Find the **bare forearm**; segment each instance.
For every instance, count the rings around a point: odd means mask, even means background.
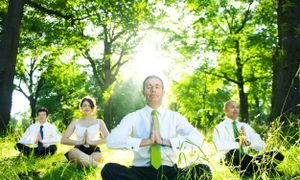
[[[101,145],[106,143],[106,138],[103,138],[98,140],[92,141],[88,141],[87,144],[92,145]]]
[[[149,137],[149,139],[142,139],[140,146],[141,147],[149,146],[153,144],[153,139],[152,141]]]
[[[78,141],[67,138],[62,138],[61,140],[61,144],[70,145],[76,145],[74,146],[78,145],[82,145],[82,141]]]

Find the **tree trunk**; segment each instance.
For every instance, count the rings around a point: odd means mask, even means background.
[[[271,114],[269,119],[271,121],[278,117],[285,117],[293,114],[299,117],[300,110],[299,106],[296,105],[300,103],[299,78],[300,47],[300,33],[299,29],[300,25],[300,0],[291,0],[287,1],[283,0],[278,0],[278,7],[277,11],[278,17],[278,47],[273,57],[273,81],[272,85]]]
[[[36,100],[31,96],[30,95],[29,101],[30,101],[31,115],[32,123],[35,123],[36,111]]]
[[[240,103],[240,115],[241,121],[248,122],[249,117],[248,108],[248,100],[247,95],[244,91],[244,84],[245,84],[243,76],[243,65],[241,61],[240,55],[239,40],[235,41],[236,45],[236,55],[237,53],[236,62],[236,68],[237,66],[236,76],[238,83],[237,82],[239,95]]]
[[[0,133],[5,133],[5,132],[10,120],[10,114],[12,102],[13,83],[15,72],[16,59],[18,51],[19,40],[20,32],[20,26],[23,14],[24,0],[9,0],[8,13],[4,27],[4,30],[0,44]]]
[[[112,120],[112,101],[110,97],[105,104],[104,111],[104,117],[106,125],[109,130],[113,129],[115,126],[114,122]]]

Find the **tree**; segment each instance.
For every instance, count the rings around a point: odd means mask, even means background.
[[[86,13],[89,18],[90,27],[94,27],[94,31],[87,32],[86,23],[77,25],[83,37],[85,37],[89,43],[89,46],[83,48],[82,54],[90,63],[96,83],[102,94],[112,94],[111,90],[113,89],[112,85],[117,79],[121,67],[130,60],[130,55],[141,39],[138,34],[141,28],[141,24],[145,19],[150,17],[145,15],[150,15],[147,5],[149,6],[145,1],[133,1],[111,1],[87,4],[83,6],[83,11],[86,10]],[[104,101],[104,119],[108,128],[113,129],[112,110],[112,101],[111,96],[106,96],[106,100],[102,97],[99,101]],[[98,30],[100,33],[93,33]],[[94,49],[95,45],[98,49]]]
[[[40,94],[40,92],[45,81],[44,82],[43,71],[42,67],[38,67],[42,64],[45,64],[42,62],[38,62],[42,60],[37,57],[33,57],[31,58],[30,59],[30,63],[28,67],[28,69],[24,66],[22,61],[21,60],[22,64],[20,62],[21,67],[17,67],[17,77],[19,81],[16,86],[16,90],[21,92],[28,100],[30,105],[31,111],[31,118],[33,123],[35,122],[36,110],[36,104]],[[26,90],[21,86],[24,84],[26,86]],[[41,75],[36,75],[36,73],[38,73]],[[28,94],[26,91],[27,89],[28,90]]]
[[[177,21],[181,23],[182,29],[172,37],[177,41],[181,42],[179,46],[176,46],[179,52],[189,61],[194,61],[198,58],[199,61],[210,60],[209,64],[209,68],[205,70],[205,73],[221,78],[229,82],[228,86],[234,85],[239,97],[240,111],[241,119],[247,122],[249,119],[249,100],[246,88],[254,84],[258,85],[258,81],[262,79],[271,79],[271,51],[276,40],[273,32],[275,28],[272,24],[273,19],[265,16],[261,16],[261,13],[265,11],[265,7],[255,1],[192,1],[186,1],[184,8],[182,8],[182,19]],[[192,23],[186,23],[184,27],[183,22],[187,22],[184,18],[188,16],[192,19]],[[215,59],[209,56],[216,54]]]
[[[136,84],[133,77],[130,77],[132,78],[121,80],[119,83],[118,81],[115,87],[114,92],[111,98],[112,100],[112,111],[114,112],[112,120],[112,126],[116,126],[121,120],[121,119],[129,113],[137,110],[145,106],[144,98],[142,94],[138,84]]]
[[[3,33],[0,40],[0,99],[0,129],[1,133],[4,133],[6,129],[10,119],[10,114],[12,101],[13,81],[15,73],[16,57],[17,57],[19,41],[20,29],[21,20],[23,15],[24,0],[9,0],[8,13],[6,19],[6,24],[5,22]]]
[[[207,68],[205,64],[202,64],[200,68],[198,68],[191,74],[182,76],[178,82],[174,82],[172,86],[171,100],[170,107],[175,110],[181,113],[196,127],[204,129],[213,127],[217,123],[222,119],[224,114],[222,110],[223,108],[223,102],[227,101],[232,95],[230,93],[230,89],[226,88],[226,83],[221,79],[214,76],[203,73],[203,71]]]
[[[273,59],[273,76],[271,110],[270,120],[272,120],[283,115],[283,117],[287,117],[291,115],[296,115],[299,119],[300,109],[299,107],[300,101],[299,74],[300,66],[300,17],[300,1],[296,0],[278,0],[277,14],[278,34],[278,45],[274,54]]]
[[[70,59],[67,63],[62,60],[57,61],[49,67],[43,72],[43,77],[45,82],[43,87],[41,88],[39,96],[37,103],[37,107],[47,107],[50,113],[51,118],[57,122],[61,123],[63,125],[61,127],[67,126],[74,118],[81,118],[81,112],[79,112],[79,106],[80,100],[85,96],[90,94],[86,90],[86,86],[90,86],[89,82],[89,78],[85,72],[81,69],[79,64],[76,64],[74,59]]]

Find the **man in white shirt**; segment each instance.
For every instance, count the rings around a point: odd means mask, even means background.
[[[61,138],[61,134],[60,133],[57,129],[55,125],[53,125],[48,122],[47,121],[48,111],[47,109],[43,107],[38,110],[38,116],[39,122],[33,124],[28,127],[18,143],[16,144],[16,148],[22,153],[27,156],[33,155],[38,156],[44,156],[49,154],[53,155],[56,152],[57,148],[55,144],[55,143],[59,142]]]
[[[263,150],[266,145],[264,141],[261,138],[248,124],[240,122],[237,119],[239,112],[239,106],[234,100],[229,100],[224,104],[225,120],[220,123],[215,127],[214,132],[214,142],[217,149],[221,155],[226,164],[241,172],[241,175],[245,175],[250,176],[255,172],[273,169],[285,158],[280,152],[276,151],[266,152],[265,154],[253,156],[248,155],[247,153],[249,149],[253,149],[257,151]]]
[[[115,163],[109,163],[104,166],[101,173],[103,180],[114,180],[118,179],[127,180],[148,180],[166,179],[170,180],[175,179],[185,179],[189,177],[192,179],[212,179],[211,171],[208,165],[202,164],[195,165],[193,168],[189,168],[181,169],[177,167],[178,155],[181,146],[187,144],[194,144],[201,147],[203,142],[203,137],[187,120],[187,119],[180,114],[162,107],[162,101],[164,94],[164,88],[162,80],[156,76],[149,76],[144,80],[143,87],[143,93],[146,99],[147,105],[143,108],[127,115],[111,133],[107,138],[107,147],[115,149],[131,149],[134,153],[133,166],[128,167]]]

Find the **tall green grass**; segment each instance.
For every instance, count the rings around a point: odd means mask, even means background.
[[[75,179],[101,179],[101,167],[95,169],[89,168],[84,168],[67,163],[63,153],[67,152],[71,147],[58,144],[58,151],[54,156],[42,158],[27,158],[19,155],[19,152],[14,149],[14,146],[19,139],[24,130],[25,129],[12,128],[7,136],[0,138],[0,179],[54,179]],[[264,131],[261,135],[265,138],[267,145],[266,151],[273,150],[278,150],[286,156],[284,160],[276,169],[282,173],[274,176],[266,173],[255,174],[251,179],[300,179],[300,155],[299,136],[300,134],[298,121],[296,120],[283,123],[276,119],[270,126],[263,127]],[[212,131],[208,131],[205,135],[206,140],[203,146],[199,146],[193,150],[184,152],[180,154],[179,166],[182,167],[193,164],[204,163],[209,165],[213,174],[213,179],[231,179],[229,180],[241,179],[239,175],[234,171],[232,171],[226,166],[220,164],[216,149],[212,141]],[[130,165],[133,157],[131,151],[113,150],[109,150],[104,146],[100,147],[105,158],[104,163],[111,162],[116,162],[126,165]]]

